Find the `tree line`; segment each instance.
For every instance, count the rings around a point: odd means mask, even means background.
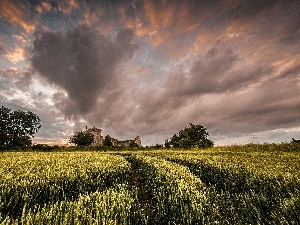
[[[22,149],[27,148],[31,148],[34,150],[58,150],[60,147],[56,145],[51,147],[43,144],[32,145],[32,139],[41,126],[39,117],[30,111],[23,111],[19,110],[13,111],[10,109],[3,106],[0,109],[0,150]],[[191,148],[206,148],[213,147],[214,143],[212,140],[208,139],[209,134],[206,128],[201,125],[190,123],[189,126],[175,134],[169,139],[165,141],[164,145],[158,144],[147,148],[182,148],[186,149]],[[94,137],[92,133],[85,131],[79,131],[70,137],[69,143],[74,144],[79,147],[90,147],[94,142]],[[113,145],[112,138],[108,135],[104,139],[103,144],[103,148],[107,148],[118,147]],[[291,144],[299,144],[300,140],[292,139]],[[137,146],[128,146],[132,148]]]

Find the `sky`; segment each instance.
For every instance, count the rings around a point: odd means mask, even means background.
[[[33,143],[60,144],[67,144],[69,138],[76,131],[84,130],[86,126],[101,128],[104,136],[109,135],[120,140],[133,139],[139,135],[143,146],[161,144],[191,123],[204,125],[209,133],[209,138],[217,145],[225,145],[266,142],[283,142],[300,138],[300,0],[292,0],[130,0],[126,1],[110,0],[60,0],[0,0],[0,105],[15,110],[29,110],[41,118],[41,127],[33,139]]]

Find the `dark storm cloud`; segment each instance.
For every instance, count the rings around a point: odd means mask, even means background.
[[[240,89],[248,87],[248,86],[257,82],[262,78],[271,72],[271,68],[263,67],[241,69],[234,69],[234,66],[238,64],[242,61],[237,54],[230,49],[226,50],[212,48],[204,57],[202,57],[193,63],[189,72],[185,73],[176,73],[171,75],[165,86],[168,90],[170,95],[186,95],[199,94],[197,95],[212,93],[222,93],[236,91]]]
[[[133,34],[131,30],[127,29],[120,31],[117,35],[114,41],[104,36],[97,33],[89,28],[84,26],[80,26],[65,33],[57,32],[43,32],[37,33],[33,45],[31,62],[33,68],[39,72],[41,76],[45,77],[50,82],[60,86],[67,92],[68,96],[63,109],[70,115],[85,114],[96,108],[95,105],[99,96],[107,85],[114,80],[116,69],[119,65],[132,57],[136,47],[132,42]]]
[[[227,116],[223,119],[229,121],[233,124],[238,124],[237,132],[241,131],[245,132],[254,131],[262,131],[266,129],[275,129],[278,127],[285,128],[299,125],[300,121],[299,113],[300,107],[300,103],[299,99],[300,91],[297,84],[297,80],[278,80],[276,81],[263,83],[245,94],[240,96],[243,100],[243,101],[237,99],[231,98],[232,102],[230,105],[220,104],[221,105],[217,108],[224,111]]]
[[[287,3],[287,1],[277,0],[254,0],[250,1],[244,0],[239,0],[235,1],[227,1],[230,9],[231,9],[232,16],[231,17],[235,19],[244,20],[252,19],[256,16],[271,9],[273,7],[278,5],[278,3]],[[287,5],[289,4],[284,4]]]

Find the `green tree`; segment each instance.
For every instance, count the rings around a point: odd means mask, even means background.
[[[300,139],[298,140],[297,140],[293,138],[292,139],[291,143],[300,143]]]
[[[213,141],[212,141],[207,138],[209,134],[204,126],[200,125],[195,125],[191,123],[190,122],[189,126],[182,130],[178,133],[173,135],[173,137],[168,141],[167,139],[165,142],[165,146],[168,147],[172,146],[176,148],[189,148],[196,147],[203,148],[212,147],[213,145]]]
[[[32,145],[32,141],[31,139],[41,126],[39,117],[33,113],[29,111],[24,112],[20,110],[14,111],[3,106],[0,109],[0,148],[5,149],[18,148],[22,148],[27,147]]]
[[[112,146],[113,145],[111,137],[108,135],[104,138],[104,144],[103,142],[104,146]]]
[[[94,144],[94,135],[92,133],[84,131],[78,131],[80,132],[75,132],[75,134],[70,138],[69,143],[72,143],[77,145],[78,146],[88,146],[92,145],[93,142]]]
[[[131,148],[135,148],[140,146],[139,145],[133,141],[129,144],[130,149]]]
[[[171,144],[169,140],[167,140],[169,139],[165,140],[165,146],[166,148],[170,148],[171,146]]]

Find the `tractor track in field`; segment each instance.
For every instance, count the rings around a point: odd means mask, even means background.
[[[143,180],[140,174],[140,169],[138,165],[133,160],[131,155],[125,155],[126,160],[130,163],[132,168],[132,172],[129,181],[128,187],[129,191],[132,191],[137,190],[137,205],[139,209],[143,214],[147,221],[146,224],[157,224],[157,221],[155,221],[155,213],[153,197],[150,191]]]

